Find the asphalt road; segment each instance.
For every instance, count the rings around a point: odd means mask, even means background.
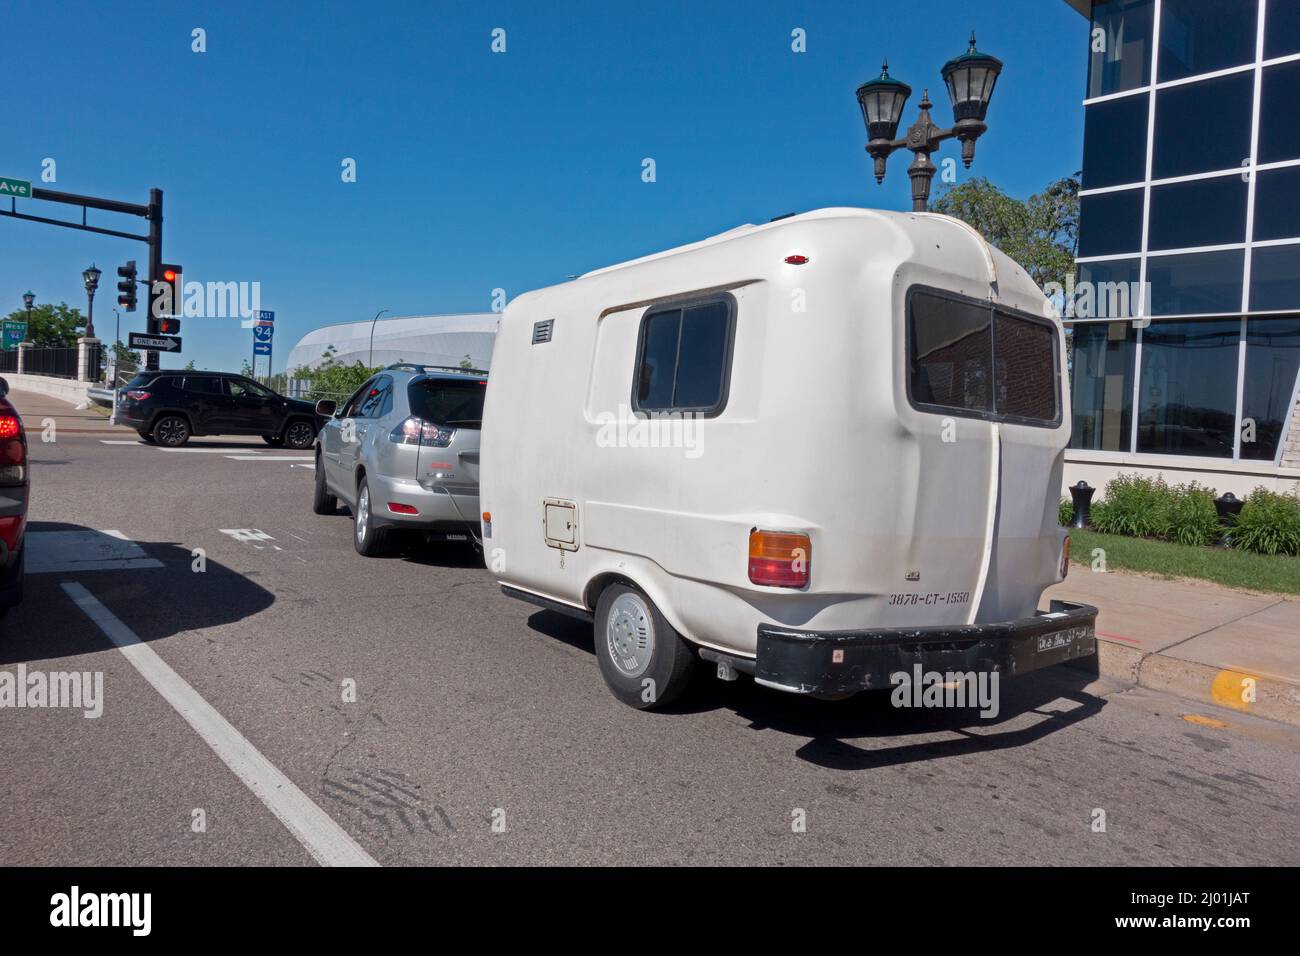
[[[196,439],[185,453],[128,442],[134,433],[97,434],[92,419],[50,400],[13,392],[30,430],[33,488],[29,535],[43,534],[47,555],[61,532],[118,532],[141,550],[108,536],[118,556],[80,568],[102,536],[86,536],[54,569],[28,574],[26,602],[0,624],[0,670],[102,672],[103,714],[90,720],[74,709],[0,708],[0,864],[308,864],[321,857],[301,832],[304,803],[318,838],[323,828],[380,864],[1297,864],[1300,853],[1300,732],[1058,668],[1004,684],[999,717],[989,722],[972,712],[897,710],[879,695],[832,703],[806,700],[704,674],[680,706],[667,712],[639,713],[616,702],[598,677],[589,626],[506,599],[478,558],[464,547],[413,543],[389,559],[362,559],[352,549],[350,517],[311,514],[312,470],[259,442]],[[204,737],[132,661],[153,659],[218,715]],[[153,654],[118,648],[73,598],[82,593]],[[231,729],[266,761],[249,765],[247,750],[217,755]],[[42,443],[39,420],[57,410],[57,441]],[[1094,832],[1097,809],[1105,810],[1105,832]],[[305,798],[284,812],[286,794]]]

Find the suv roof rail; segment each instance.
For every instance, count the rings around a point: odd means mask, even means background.
[[[488,375],[488,370],[473,368],[447,366],[400,362],[387,366],[384,370],[403,370],[419,372],[430,371],[445,371],[469,374]]]

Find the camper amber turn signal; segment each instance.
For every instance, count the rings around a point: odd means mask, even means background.
[[[1060,577],[1063,581],[1068,574],[1070,550],[1070,538],[1067,534],[1064,539],[1062,549],[1060,568]]]
[[[750,532],[748,574],[752,583],[765,586],[801,588],[808,584],[810,571],[810,537],[805,534],[763,531],[755,529]]]

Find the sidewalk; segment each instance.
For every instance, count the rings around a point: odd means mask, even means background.
[[[1169,581],[1123,572],[1096,573],[1075,565],[1066,581],[1049,589],[1043,598],[1082,601],[1099,607],[1097,626],[1099,666],[1104,676],[1263,717],[1300,726],[1300,601],[1292,597],[1250,594],[1199,581]]]
[[[109,424],[107,410],[93,406],[84,410],[69,402],[55,396],[24,390],[12,383],[7,397],[17,410],[30,436],[41,432],[43,420],[53,419],[58,433],[67,434],[99,435],[105,438],[133,438],[138,437],[132,429]]]

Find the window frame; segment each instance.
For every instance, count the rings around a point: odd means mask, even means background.
[[[641,317],[631,383],[630,404],[633,414],[639,417],[689,413],[706,419],[715,418],[724,413],[729,401],[738,311],[736,299],[729,291],[699,296],[688,296],[663,300],[648,307]],[[647,331],[651,319],[658,315],[675,311],[684,312],[689,308],[713,304],[722,302],[727,307],[727,328],[721,386],[718,402],[711,406],[678,406],[674,404],[667,408],[642,409],[639,398],[641,371],[644,365]],[[677,361],[673,370],[673,391],[675,396],[680,358],[681,328],[679,323]]]
[[[969,297],[949,290],[916,283],[908,289],[905,297],[903,366],[906,396],[912,409],[919,412],[1048,429],[1058,429],[1063,423],[1063,406],[1061,362],[1061,338],[1056,323],[1050,319],[996,302]],[[913,350],[914,344],[913,299],[918,294],[926,294],[960,304],[990,310],[989,396],[991,402],[996,403],[997,385],[996,357],[997,353],[997,313],[1001,311],[1013,317],[1046,327],[1052,332],[1052,353],[1055,408],[1053,420],[1004,414],[993,410],[979,410],[920,402],[913,396]]]

